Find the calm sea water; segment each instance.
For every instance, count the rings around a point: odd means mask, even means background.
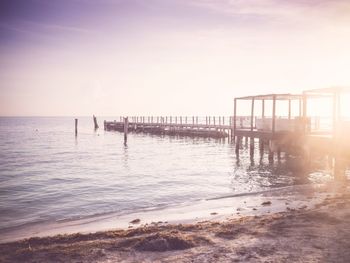
[[[293,161],[285,161],[268,164],[265,156],[261,163],[257,151],[253,162],[249,156],[248,151],[244,146],[238,160],[235,154],[234,145],[222,140],[183,137],[155,136],[143,134],[129,134],[127,147],[123,145],[123,134],[116,132],[106,132],[102,128],[94,132],[92,118],[79,117],[79,133],[76,139],[74,135],[74,117],[25,117],[8,118],[2,117],[0,121],[0,233],[15,227],[29,225],[33,223],[75,219],[111,213],[125,214],[145,209],[159,209],[213,197],[231,194],[245,193],[292,185],[327,180],[327,174],[319,171],[308,175],[302,174]],[[104,118],[98,118],[101,127]]]

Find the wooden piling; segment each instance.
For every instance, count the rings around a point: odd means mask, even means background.
[[[276,134],[275,133],[275,129],[276,117],[276,95],[273,95],[273,102],[272,117],[272,135]]]
[[[254,98],[252,98],[251,105],[251,113],[250,126],[250,130],[253,131],[254,119],[254,102],[255,102]]]
[[[94,128],[96,131],[99,127],[97,121],[97,119],[95,115],[93,115],[94,127]]]
[[[268,159],[270,164],[272,164],[274,161],[274,151],[273,142],[271,141],[269,141],[269,148]]]
[[[288,102],[288,118],[290,121],[291,117],[291,99],[289,99]]]
[[[77,136],[78,132],[78,119],[75,119],[75,136]]]
[[[254,137],[250,137],[250,159],[253,160],[254,160]]]
[[[259,149],[260,157],[263,158],[264,150],[264,143],[263,139],[260,138],[259,141]]]
[[[240,145],[242,138],[241,137],[237,137],[237,139],[235,143],[235,152],[238,157],[239,155],[239,151]]]
[[[124,145],[128,144],[127,143],[128,128],[128,117],[125,117],[124,120]]]
[[[233,120],[233,136],[237,135],[236,134],[236,126],[237,110],[237,100],[235,97],[234,102],[234,114],[232,122]]]

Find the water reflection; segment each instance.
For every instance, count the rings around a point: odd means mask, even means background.
[[[240,186],[245,185],[244,191],[252,191],[261,187],[263,188],[274,187],[281,187],[290,185],[307,184],[315,181],[315,172],[319,172],[321,174],[327,173],[329,164],[325,158],[317,158],[312,164],[306,163],[303,158],[294,156],[280,151],[274,154],[269,149],[262,141],[242,139],[238,139],[236,143],[232,143],[230,146],[231,155],[233,156],[233,172],[231,180],[231,186],[234,191],[238,191],[236,186],[238,181]],[[259,155],[255,155],[255,151],[259,151]],[[324,177],[329,179],[329,176]]]
[[[128,159],[129,161],[128,146],[125,144],[124,144],[123,149],[123,156],[122,154],[123,160],[123,167],[128,170],[130,170],[129,163]]]

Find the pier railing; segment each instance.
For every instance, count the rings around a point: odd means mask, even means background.
[[[158,124],[162,123],[163,124],[189,125],[224,126],[233,126],[233,116],[128,116],[129,122],[137,123]],[[123,122],[124,116],[119,116],[115,121],[119,122]]]
[[[221,138],[233,136],[233,116],[128,116],[127,121],[128,131],[143,132],[158,134],[182,135],[209,137]],[[125,121],[125,117],[119,117],[112,121],[105,121],[104,124],[105,130],[109,130],[124,131]]]

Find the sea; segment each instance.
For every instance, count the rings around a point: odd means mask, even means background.
[[[222,196],[251,193],[300,185],[327,182],[333,178],[323,163],[305,171],[297,157],[286,157],[282,155],[281,161],[275,158],[273,163],[269,162],[266,152],[262,157],[256,145],[253,158],[249,153],[249,146],[243,141],[238,157],[235,152],[235,145],[227,139],[221,139],[163,136],[138,133],[129,133],[126,146],[122,133],[103,130],[103,120],[112,120],[119,117],[97,117],[100,128],[95,131],[92,117],[0,117],[0,236],[16,228],[24,229],[32,225],[97,217],[110,214],[121,216],[145,210],[160,210],[184,205]],[[78,118],[78,136],[74,132],[74,118]]]

